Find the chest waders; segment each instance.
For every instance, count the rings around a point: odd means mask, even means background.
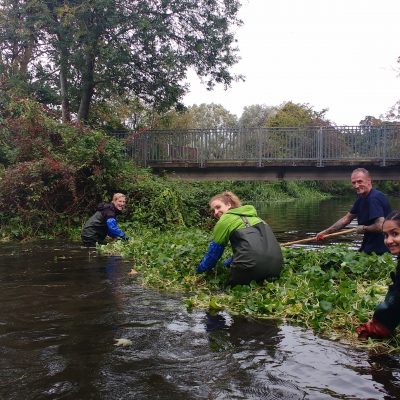
[[[229,239],[233,250],[233,260],[231,264],[231,273],[226,283],[226,286],[232,286],[240,284],[248,284],[253,280],[259,282],[269,278],[278,277],[282,271],[283,259],[280,246],[275,237],[269,225],[263,222],[258,223],[252,226],[250,224],[246,217],[242,216],[242,219],[246,227],[242,229],[239,229],[232,233]]]
[[[104,243],[104,241],[107,235],[107,227],[102,214],[100,211],[96,211],[96,213],[89,218],[84,227],[82,231],[81,238],[84,245],[89,246],[95,246],[97,242],[100,244]]]

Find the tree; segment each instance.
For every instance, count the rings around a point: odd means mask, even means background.
[[[324,109],[321,111],[316,111],[308,104],[298,104],[288,101],[290,102],[283,103],[278,109],[275,115],[270,117],[267,123],[269,127],[283,127],[306,126],[329,126],[330,122],[325,119],[324,116],[328,109]]]
[[[268,119],[276,113],[276,107],[263,105],[257,105],[253,105],[245,107],[241,116],[239,120],[239,126],[245,128],[253,128],[266,127]]]
[[[241,24],[237,16],[240,5],[239,0],[210,1],[206,0],[45,0],[18,0],[13,8],[10,0],[0,0],[2,17],[0,31],[2,38],[12,31],[6,27],[9,17],[19,10],[25,17],[18,21],[22,29],[14,29],[15,35],[14,42],[31,49],[27,56],[28,81],[31,89],[44,102],[55,108],[63,108],[63,119],[68,119],[71,111],[80,120],[88,120],[92,103],[105,101],[115,95],[129,92],[149,106],[158,110],[166,110],[177,103],[188,89],[183,82],[188,68],[193,66],[199,76],[204,78],[209,89],[218,83],[228,86],[241,76],[234,76],[229,70],[238,60],[232,28]],[[1,48],[1,65],[5,70],[12,64],[5,62],[13,46],[11,41]],[[32,6],[29,14],[26,9],[27,4]],[[34,36],[26,38],[25,30]],[[39,58],[32,57],[35,52],[39,54]]]
[[[37,2],[26,0],[2,0],[0,3],[0,81],[3,89],[12,87],[14,92],[26,94],[27,88],[26,84],[29,79],[29,65],[33,59],[37,57],[40,51],[39,44],[42,34],[41,30],[42,26],[42,22],[39,16],[42,9],[41,5]]]
[[[359,125],[364,126],[379,126],[382,124],[382,120],[378,118],[376,118],[372,116],[365,116],[365,118],[359,122]]]
[[[379,116],[386,121],[397,122],[397,123],[400,122],[400,100],[399,100],[383,115]]]
[[[233,128],[237,127],[237,119],[236,115],[232,114],[221,105],[212,103],[208,104],[203,103],[199,105],[194,105],[183,111],[171,111],[162,116],[156,126],[157,128],[176,129],[204,129]]]

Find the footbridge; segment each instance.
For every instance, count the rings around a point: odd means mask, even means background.
[[[149,130],[138,132],[113,132],[113,136],[124,140],[127,155],[137,164],[146,167],[151,167],[154,172],[182,179],[197,180],[348,180],[352,170],[358,167],[368,168],[374,180],[400,180],[400,124],[390,124],[381,126],[339,126],[317,127],[293,127],[238,129],[228,129]]]

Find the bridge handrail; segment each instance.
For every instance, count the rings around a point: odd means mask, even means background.
[[[198,166],[205,167],[213,163],[252,163],[260,167],[272,163],[308,163],[312,165],[323,166],[329,163],[372,161],[384,166],[391,162],[400,160],[400,124],[385,124],[377,126],[364,125],[352,126],[319,126],[297,127],[231,128],[184,129],[174,130],[158,129],[139,132],[113,132],[112,136],[125,140],[127,153],[136,163],[144,166],[177,163],[183,163],[189,166]]]

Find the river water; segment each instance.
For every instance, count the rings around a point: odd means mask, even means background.
[[[129,278],[130,263],[116,257],[104,257],[75,243],[40,242],[31,244],[0,244],[0,398],[9,400],[46,399],[311,399],[400,399],[400,355],[377,356],[367,351],[317,337],[311,332],[295,326],[277,324],[272,321],[257,321],[233,317],[223,312],[214,315],[198,310],[188,312],[179,298],[142,288]],[[307,237],[331,224],[346,211],[352,203],[351,199],[326,201],[318,203],[291,203],[276,205],[257,205],[262,216],[270,223],[281,242]],[[118,345],[117,339],[127,339],[126,346]],[[340,237],[336,241],[356,240],[352,237]],[[400,206],[399,199],[391,199],[395,207]]]

